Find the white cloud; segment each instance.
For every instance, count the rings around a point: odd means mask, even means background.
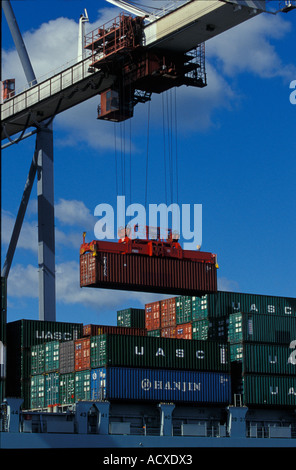
[[[239,285],[236,281],[230,280],[224,277],[218,277],[217,282],[218,286],[218,290],[220,291],[239,292]]]
[[[208,59],[216,59],[223,72],[226,76],[231,77],[239,73],[245,72],[252,73],[264,79],[274,77],[279,77],[288,78],[295,73],[295,66],[283,63],[273,44],[274,40],[280,41],[290,32],[292,27],[291,23],[285,20],[280,16],[267,15],[261,14],[234,28],[225,32],[221,35],[210,40],[206,46],[206,51]]]
[[[99,311],[103,309],[115,308],[120,308],[123,304],[130,305],[133,301],[142,303],[143,307],[147,303],[168,297],[164,295],[147,293],[91,288],[80,288],[79,279],[79,263],[70,260],[69,262],[61,263],[56,266],[56,296],[57,304],[80,305],[83,307]],[[38,268],[30,264],[26,266],[18,264],[11,268],[8,285],[8,297],[14,299],[14,304],[16,304],[16,299],[30,298],[34,299],[38,299]]]
[[[30,222],[24,221],[21,230],[17,246],[24,249],[34,251],[32,252],[37,252],[38,244],[38,233],[37,222]],[[10,242],[11,236],[14,226],[15,220],[15,216],[8,211],[2,210],[2,243],[7,244]]]
[[[67,200],[61,198],[55,205],[55,216],[62,224],[70,226],[82,226],[88,229],[93,228],[96,218],[91,214],[89,209],[85,206],[84,202],[77,200]]]
[[[56,222],[60,225],[55,227],[55,238],[56,246],[72,246],[77,249],[82,242],[82,232],[86,230],[92,231],[97,220],[83,202],[78,200],[72,200],[60,199],[55,205],[55,216]],[[24,220],[22,226],[16,249],[20,248],[38,253],[38,231],[37,208],[37,200],[31,200],[28,206],[28,212],[25,217],[31,217],[35,219],[31,221]],[[2,212],[2,241],[3,245],[9,245],[16,217],[10,212],[4,210]]]

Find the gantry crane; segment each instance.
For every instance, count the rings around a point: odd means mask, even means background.
[[[190,0],[171,10],[165,10],[160,14],[149,13],[120,0],[109,0],[130,13],[122,14],[111,22],[86,35],[83,34],[84,23],[88,21],[87,12],[82,15],[79,24],[80,37],[85,37],[84,48],[80,47],[77,61],[71,66],[41,82],[37,81],[11,7],[9,0],[2,0],[2,6],[26,75],[29,87],[20,93],[15,93],[12,83],[7,83],[7,93],[1,107],[2,128],[1,139],[9,141],[2,148],[36,134],[35,150],[4,266],[2,272],[3,281],[7,278],[38,166],[40,176],[37,183],[38,201],[39,279],[39,319],[44,320],[55,320],[55,261],[53,175],[53,120],[56,115],[96,95],[102,96],[97,118],[118,121],[132,118],[135,104],[150,100],[152,93],[160,93],[172,87],[183,85],[199,87],[206,86],[204,42],[254,17],[267,11],[267,0]],[[290,11],[296,7],[295,0],[280,1],[279,9],[273,13]]]

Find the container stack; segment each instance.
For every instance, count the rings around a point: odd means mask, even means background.
[[[240,395],[242,404],[251,407],[296,407],[296,299],[223,292],[218,292],[201,297],[174,297],[146,304],[144,309],[126,309],[117,312],[117,326],[70,324],[24,320],[7,325],[8,375],[7,379],[8,395],[24,397],[24,408],[37,409],[53,406],[57,404],[68,405],[80,400],[102,400],[145,403],[169,402],[197,405],[225,406],[234,403],[233,395]]]
[[[229,355],[227,345],[212,341],[204,341],[160,338],[136,335],[102,333],[95,336],[84,337],[66,343],[60,342],[58,355],[55,341],[32,347],[30,405],[31,409],[71,403],[80,400],[97,400],[106,399],[116,401],[143,401],[152,403],[158,401],[173,401],[178,402],[224,404],[229,402],[231,388]],[[51,365],[51,370],[46,372],[46,349],[49,357],[47,363]],[[66,368],[54,369],[59,364],[67,364]],[[70,357],[66,362],[62,355],[66,353]]]
[[[227,341],[228,329],[228,315],[213,308],[213,303],[211,300],[212,293],[201,297],[181,296],[167,299],[163,301],[150,303],[145,305],[145,325],[148,336],[154,336],[172,338],[207,340]]]
[[[46,396],[51,399],[50,394],[53,394],[54,384],[56,380],[53,374],[57,374],[60,369],[60,350],[61,344],[71,342],[83,335],[83,324],[30,320],[20,320],[7,324],[7,368],[6,395],[9,396],[19,397],[24,399],[23,407],[27,409],[34,405],[34,407],[40,407],[44,402]],[[31,393],[33,396],[31,401]]]

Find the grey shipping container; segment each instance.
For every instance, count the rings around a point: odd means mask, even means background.
[[[75,366],[75,348],[74,350],[75,341],[73,340],[71,341],[60,342],[60,349],[59,353],[60,357],[60,361],[59,370],[60,374],[65,374],[69,373],[74,372]]]

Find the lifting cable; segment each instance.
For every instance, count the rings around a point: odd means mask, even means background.
[[[146,158],[146,174],[145,193],[145,208],[147,212],[147,202],[148,184],[148,170],[149,152],[149,140],[150,122],[150,101],[148,101],[148,113],[147,132],[147,139]]]
[[[177,202],[177,204],[179,199],[178,190],[179,183],[178,178],[178,156],[177,133],[177,110],[176,89],[174,89],[174,104],[173,102],[172,89],[168,92],[163,93],[162,100],[163,126],[164,163],[165,183],[165,193],[166,205],[170,192],[170,203]]]

